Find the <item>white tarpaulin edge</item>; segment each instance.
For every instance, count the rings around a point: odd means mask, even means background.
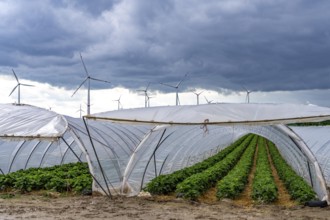
[[[67,120],[63,116],[51,111],[36,107],[27,105],[0,104],[0,137],[3,138],[57,138],[62,136],[66,130],[68,126]]]
[[[91,119],[111,120],[116,122],[129,123],[163,124],[189,125],[200,124],[250,124],[252,125],[293,123],[302,122],[310,122],[321,121],[330,119],[330,108],[308,105],[286,104],[256,104],[246,103],[242,104],[226,103],[221,104],[194,105],[190,106],[172,106],[145,108],[131,109],[116,111],[111,111],[85,116],[86,118]]]

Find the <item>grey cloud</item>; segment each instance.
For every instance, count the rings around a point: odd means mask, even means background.
[[[21,72],[27,72],[26,78],[50,83],[74,89],[85,76],[79,58],[79,51],[83,54],[88,70],[93,76],[112,81],[114,86],[119,85],[133,89],[142,87],[149,82],[154,82],[153,89],[168,90],[156,83],[162,82],[176,84],[184,74],[189,73],[189,79],[182,84],[182,90],[198,87],[220,91],[226,93],[231,90],[242,90],[243,85],[250,89],[262,91],[320,89],[328,89],[330,84],[328,57],[330,53],[330,15],[327,10],[330,5],[329,1],[310,2],[306,0],[278,1],[213,1],[145,1],[126,0],[122,1],[63,1],[58,2],[50,1],[35,1],[29,4],[22,1],[15,2],[16,9],[0,23],[1,27],[10,26],[10,31],[0,30],[0,37],[0,61],[1,69],[19,68]],[[95,84],[95,88],[104,88],[104,85]]]

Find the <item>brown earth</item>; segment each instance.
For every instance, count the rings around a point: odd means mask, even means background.
[[[142,219],[146,220],[163,219],[181,219],[185,220],[192,219],[291,219],[330,219],[330,208],[313,208],[300,206],[286,207],[274,205],[265,205],[241,206],[237,205],[231,200],[225,200],[210,204],[195,202],[191,202],[171,197],[116,197],[112,200],[103,196],[69,196],[65,197],[51,198],[39,195],[21,195],[10,199],[0,199],[0,219],[77,219],[81,220],[88,219]]]
[[[143,220],[166,219],[180,219],[184,220],[197,219],[207,219],[211,220],[220,219],[290,219],[330,219],[330,207],[322,208],[311,208],[298,205],[291,200],[282,182],[279,178],[270,158],[274,178],[279,190],[279,198],[276,203],[268,205],[259,205],[252,202],[251,195],[251,187],[255,170],[256,157],[255,155],[254,164],[249,177],[249,183],[239,198],[234,200],[226,199],[218,201],[216,197],[216,187],[209,190],[196,202],[187,201],[180,198],[175,198],[175,195],[166,196],[124,197],[114,197],[111,201],[108,197],[102,196],[65,196],[58,194],[47,193],[18,194],[11,198],[3,199],[7,194],[0,194],[0,219],[70,219],[77,219],[81,220],[88,219],[139,219]],[[257,156],[257,148],[255,153]]]

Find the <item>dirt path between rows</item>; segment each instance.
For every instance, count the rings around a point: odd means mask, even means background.
[[[282,205],[287,207],[291,207],[297,205],[297,204],[295,201],[291,200],[290,194],[288,192],[282,180],[280,179],[276,169],[273,163],[269,150],[268,146],[267,144],[266,151],[267,149],[268,159],[269,161],[271,166],[272,172],[274,179],[276,185],[278,189],[278,200],[273,204],[278,205]]]

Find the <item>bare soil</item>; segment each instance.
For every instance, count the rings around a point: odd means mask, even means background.
[[[53,198],[37,195],[22,195],[9,199],[0,199],[0,219],[77,219],[81,220],[86,219],[142,219],[146,220],[163,219],[182,219],[186,220],[191,219],[330,219],[330,208],[313,208],[301,206],[288,207],[275,205],[264,205],[242,206],[236,204],[231,200],[225,200],[210,204],[199,202],[191,202],[172,197],[116,197],[111,200],[107,197],[101,196],[72,196]]]

